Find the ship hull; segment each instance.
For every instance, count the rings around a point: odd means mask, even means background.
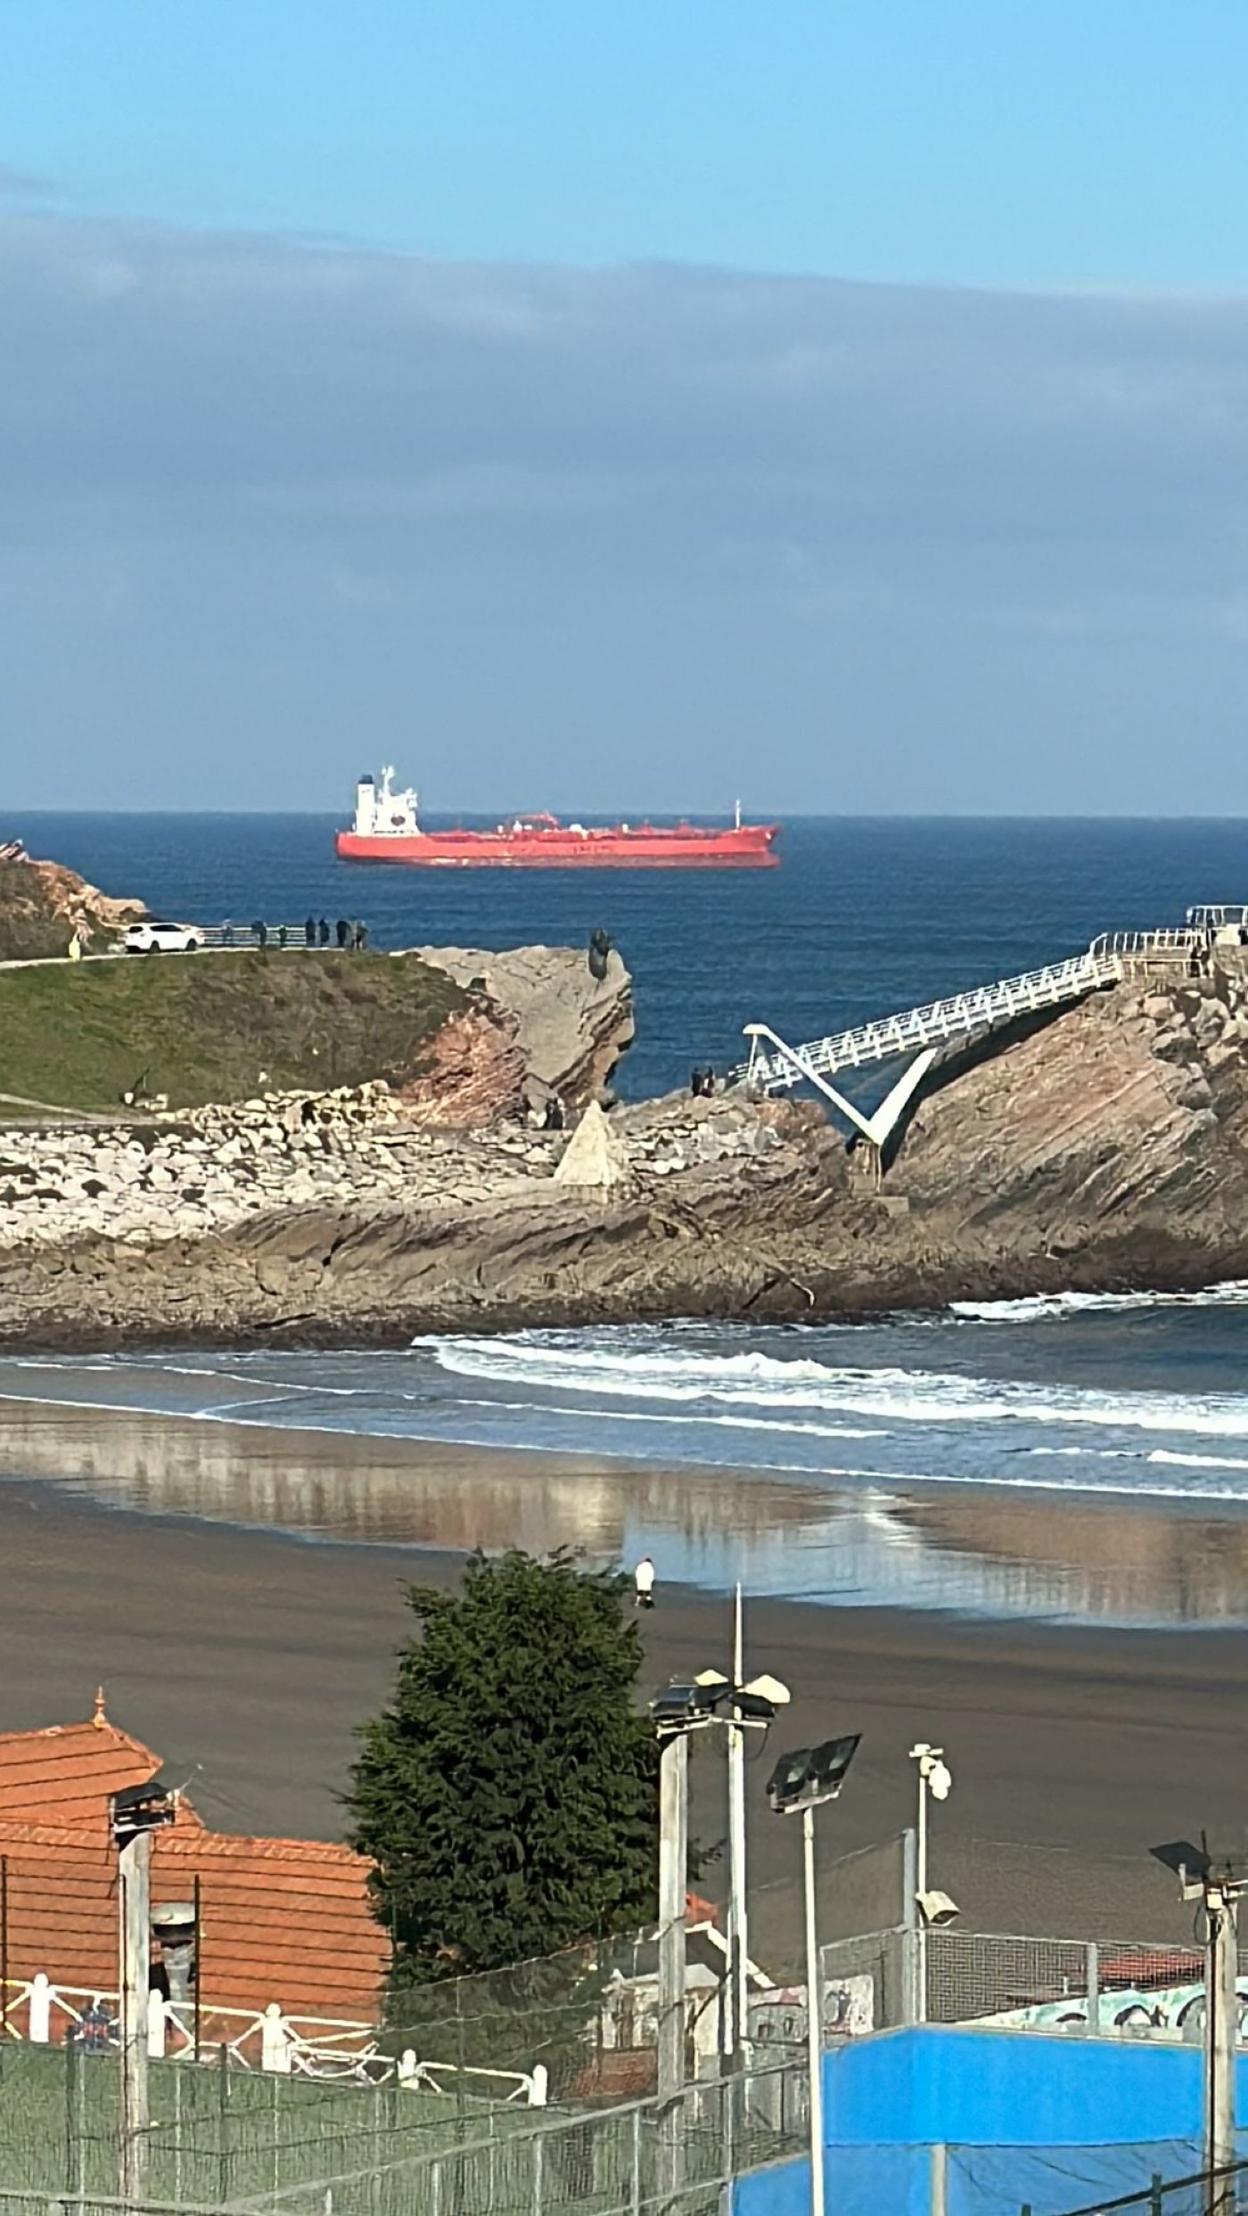
[[[336,834],[335,851],[340,860],[431,868],[729,869],[773,867],[779,860],[772,847],[776,826],[743,826],[738,830],[702,833],[673,831],[510,834],[486,833],[430,833],[371,835],[342,831]]]

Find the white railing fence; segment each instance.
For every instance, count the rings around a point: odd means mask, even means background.
[[[498,2100],[542,2107],[547,2099],[547,2069],[538,2062],[531,2071],[499,2070],[424,2057],[411,2047],[389,2050],[376,2023],[288,2014],[276,2001],[257,2011],[171,2001],[154,1992],[149,1995],[148,2052],[153,2059],[219,2063],[223,2050],[232,2065],[247,2070],[323,2079],[346,2079],[441,2094],[471,2091]],[[58,2046],[73,2042],[87,2048],[106,2049],[116,2045],[120,2003],[116,1992],[54,1985],[42,1972],[29,1980],[10,1980],[4,2000],[0,2026],[8,2040]]]

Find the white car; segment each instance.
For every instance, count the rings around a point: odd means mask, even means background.
[[[188,952],[198,950],[203,942],[195,927],[149,919],[127,927],[123,940],[123,952],[127,954],[151,954],[159,952]]]

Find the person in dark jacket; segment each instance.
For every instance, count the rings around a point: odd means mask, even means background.
[[[304,928],[305,934],[305,944],[307,948],[315,947],[317,939],[317,928],[316,919],[310,914],[306,919]]]

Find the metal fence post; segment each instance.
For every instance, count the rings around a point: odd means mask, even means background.
[[[534,2135],[533,2148],[533,2195],[532,2204],[533,2216],[542,2216],[543,2204],[544,2170],[544,2132],[540,2130]]]
[[[934,2143],[930,2150],[930,2216],[946,2216],[948,2201],[948,2146],[943,2143]]]
[[[218,2073],[218,2196],[223,2206],[230,2198],[230,2172],[228,2146],[228,2049],[224,2041],[219,2048]]]
[[[1094,2035],[1099,2034],[1100,2026],[1099,1953],[1097,1943],[1088,1943],[1086,1950],[1087,2023],[1089,2031]]]
[[[174,2197],[179,2202],[182,2198],[182,2113],[183,2079],[181,2066],[175,2066],[173,2083],[174,2093]]]
[[[75,2188],[75,2159],[76,2085],[79,2063],[77,2044],[71,2035],[65,2042],[65,2188],[71,2194]]]
[[[921,2006],[920,1981],[922,1974],[922,1961],[919,1938],[919,1916],[917,1900],[917,1838],[913,1828],[907,1828],[902,1835],[902,1963],[901,2022],[908,2026],[923,2020],[926,2008]]]
[[[642,2111],[639,2104],[633,2111],[632,2156],[630,2191],[630,2216],[640,2216],[642,2201]]]

